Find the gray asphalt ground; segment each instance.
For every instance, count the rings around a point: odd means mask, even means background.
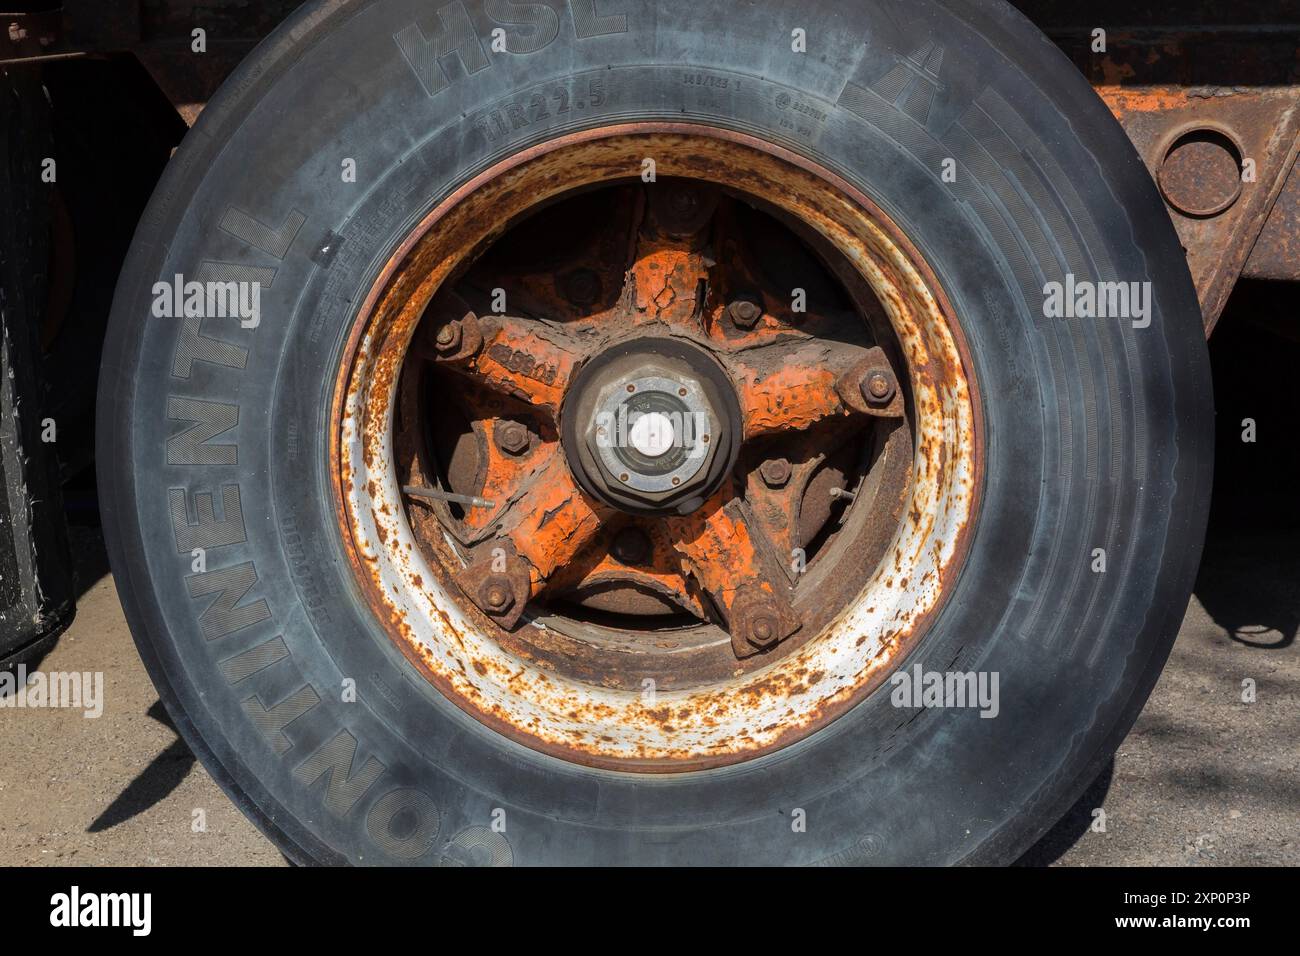
[[[1204,571],[1168,666],[1143,714],[1110,766],[1058,826],[1025,857],[1025,865],[1298,865],[1300,859],[1300,652],[1294,640],[1300,613],[1300,542],[1273,535],[1212,543]],[[70,710],[0,710],[0,865],[285,865],[279,853],[233,806],[175,734],[141,665],[122,615],[95,528],[73,528],[83,590],[76,622],[38,666],[43,671],[102,671],[107,704],[98,720]],[[1242,702],[1244,679],[1255,681],[1256,702]],[[1098,807],[1105,812],[1105,833],[1092,829]],[[200,809],[207,829],[193,826]]]

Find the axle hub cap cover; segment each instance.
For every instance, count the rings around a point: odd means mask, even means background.
[[[734,390],[723,370],[706,350],[683,341],[668,339],[639,339],[610,348],[586,366],[575,379],[562,411],[563,446],[572,471],[584,491],[624,511],[637,514],[686,514],[698,509],[719,484],[734,462],[740,446],[740,409]]]

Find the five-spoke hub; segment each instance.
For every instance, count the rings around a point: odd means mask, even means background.
[[[773,751],[818,730],[880,685],[925,631],[961,562],[980,475],[976,400],[943,292],[900,230],[866,197],[806,160],[733,132],[668,125],[619,131],[589,130],[501,162],[476,187],[432,212],[376,284],[349,337],[335,391],[331,477],[346,520],[347,555],[375,615],[417,670],[467,713],[524,744],[570,760],[621,771],[675,771],[723,765]],[[658,157],[660,177],[644,183],[636,175],[646,156]],[[686,356],[644,347],[650,339],[687,344]],[[608,447],[596,442],[603,416],[616,429]]]
[[[454,575],[460,591],[507,633],[523,624],[528,606],[574,607],[626,616],[639,625],[680,613],[727,628],[737,661],[769,652],[805,625],[792,603],[795,579],[838,530],[860,479],[853,475],[879,436],[869,427],[873,418],[901,419],[904,400],[889,362],[852,298],[781,225],[697,182],[666,181],[644,186],[618,186],[598,198],[617,230],[556,242],[565,223],[588,221],[589,214],[540,215],[537,224],[479,260],[455,287],[445,287],[429,305],[417,342],[425,365],[409,377],[434,383],[425,399],[445,424],[449,404],[462,407],[466,422],[428,448],[414,414],[398,445],[418,449],[411,473],[450,492],[422,487],[414,522],[428,516],[424,539],[454,538],[465,566]],[[790,288],[813,293],[814,309]],[[888,386],[880,395],[866,386],[878,380]]]

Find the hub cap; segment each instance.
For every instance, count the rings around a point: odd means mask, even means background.
[[[724,370],[703,348],[670,339],[640,339],[603,351],[576,377],[562,413],[564,451],[575,477],[587,493],[629,514],[689,514],[700,509],[723,481],[739,450],[742,424],[739,403]]]

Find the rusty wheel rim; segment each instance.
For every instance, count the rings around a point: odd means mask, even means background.
[[[978,503],[981,445],[978,401],[959,325],[931,269],[886,213],[852,186],[809,160],[742,134],[689,124],[633,124],[573,134],[520,153],[467,182],[423,219],[394,254],[360,309],[341,363],[334,401],[331,470],[346,551],[366,600],[403,654],[444,696],[488,726],[535,750],[587,765],[638,772],[679,772],[735,763],[772,752],[825,726],[879,686],[929,626],[961,569]],[[751,637],[788,629],[784,613],[827,584],[810,576],[785,590],[772,573],[744,588],[700,577],[702,594],[730,632],[734,666],[696,681],[658,685],[569,666],[572,648],[592,645],[529,604],[579,553],[542,553],[539,521],[561,522],[563,539],[599,540],[612,508],[576,478],[577,456],[561,453],[560,420],[568,386],[582,374],[590,355],[567,352],[545,326],[527,327],[463,307],[452,286],[509,228],[538,206],[582,188],[625,182],[641,174],[649,157],[663,181],[704,182],[736,194],[763,198],[850,264],[844,283],[868,289],[891,333],[904,374],[895,394],[866,379],[880,364],[880,349],[846,369],[791,362],[794,371],[748,375],[729,359],[724,369],[741,397],[740,444],[747,444],[771,422],[868,415],[906,422],[874,443],[873,459],[904,484],[901,500],[886,498],[886,542],[844,605],[768,645]],[[438,484],[416,464],[399,474],[398,458],[410,452],[403,407],[412,402],[408,362],[423,349],[425,362],[460,367],[552,416],[531,435],[505,434],[492,442],[500,453],[532,455],[533,445],[554,445],[508,522],[470,548],[429,530],[430,515],[445,519],[448,503],[403,492]],[[746,532],[745,508],[721,507],[737,480],[732,467],[691,516],[664,519],[679,534],[716,548],[720,536]],[[544,373],[503,359],[506,354],[560,355]],[[634,256],[629,281],[655,258]],[[673,323],[656,310],[649,324],[656,330]],[[468,510],[493,511],[482,501],[463,503]],[[730,313],[742,327],[751,316]]]

